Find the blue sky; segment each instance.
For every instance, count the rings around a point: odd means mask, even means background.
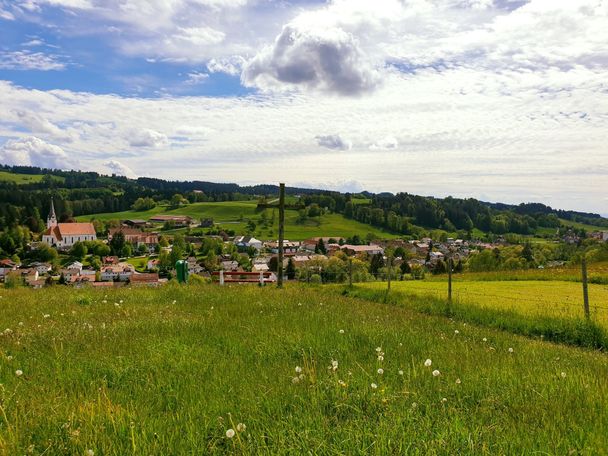
[[[539,201],[558,207],[607,213],[608,79],[608,0],[343,0],[321,1],[237,0],[0,0],[0,162],[95,170],[105,173],[246,183],[275,182],[346,190],[401,191],[427,195],[472,197],[503,202]]]

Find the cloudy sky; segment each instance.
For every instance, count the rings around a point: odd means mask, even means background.
[[[345,190],[402,191],[424,195],[473,197],[502,202],[538,201],[558,207],[608,213],[608,0],[0,0],[0,159],[2,163],[89,170],[127,175],[244,183],[285,183]]]

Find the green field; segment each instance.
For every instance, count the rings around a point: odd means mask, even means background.
[[[532,340],[506,333],[413,312],[405,308],[326,294],[323,288],[220,287],[209,285],[182,287],[170,285],[161,289],[78,290],[61,287],[42,290],[2,290],[0,325],[4,329],[0,338],[0,454],[86,455],[89,449],[94,455],[239,454],[471,454],[565,454],[592,455],[608,453],[608,362],[605,354]],[[230,439],[226,433],[231,429],[241,429]],[[425,359],[432,359],[432,367],[424,367]]]
[[[233,230],[238,234],[245,234],[247,220],[252,219],[257,222],[260,216],[256,211],[257,201],[241,201],[239,202],[197,203],[170,210],[165,207],[159,207],[143,212],[130,211],[89,215],[77,217],[81,221],[87,221],[94,218],[100,220],[142,219],[147,220],[151,217],[158,214],[173,215],[188,215],[195,219],[206,218],[212,218],[217,225],[223,229]],[[287,210],[285,216],[285,235],[287,239],[295,241],[317,236],[350,237],[357,234],[364,238],[369,232],[380,238],[394,238],[398,236],[372,226],[348,219],[339,214],[328,214],[321,217],[319,226],[316,220],[309,220],[304,224],[297,223],[298,215],[297,211]],[[275,214],[275,224],[268,228],[256,228],[255,236],[263,240],[276,239],[278,235],[278,208]],[[268,216],[272,218],[273,210],[267,209]]]
[[[544,317],[566,319],[584,319],[583,295],[581,283],[566,281],[490,281],[456,280],[453,283],[453,292],[454,306],[463,305],[473,305],[478,308],[513,312],[529,318]],[[418,281],[396,282],[392,283],[392,289],[408,295],[447,298],[447,280],[442,281]],[[593,320],[608,330],[608,285],[589,284],[590,313]],[[373,289],[386,289],[386,283],[373,283],[361,285]]]
[[[0,182],[11,182],[19,184],[23,184],[38,183],[42,181],[44,175],[11,173],[4,171],[0,171]],[[65,179],[63,177],[53,176],[53,180],[54,179],[62,183]]]

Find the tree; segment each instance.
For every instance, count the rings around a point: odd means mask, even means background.
[[[521,253],[521,257],[525,259],[528,263],[532,263],[534,261],[533,252],[530,242],[526,242],[523,248]]]
[[[296,274],[296,267],[293,258],[290,258],[287,265],[286,269],[286,273],[288,280],[292,280],[295,278]]]
[[[270,271],[275,272],[279,271],[278,270],[278,258],[277,256],[273,256],[269,261],[268,266]]]
[[[326,254],[327,252],[323,238],[319,238],[319,239],[315,248],[315,253],[320,254]]]
[[[87,247],[84,242],[79,241],[74,244],[71,248],[69,252],[70,256],[71,256],[77,259],[81,260],[87,255],[88,251]]]
[[[384,259],[382,254],[380,253],[376,253],[378,254],[373,255],[371,259],[370,266],[370,273],[374,275],[378,274],[380,268],[384,267],[385,265]]]
[[[126,243],[124,233],[121,231],[117,231],[112,237],[109,244],[112,252],[115,255],[120,256]]]
[[[401,273],[403,274],[407,274],[411,273],[411,268],[408,262],[407,261],[403,261],[400,266]]]
[[[170,201],[170,205],[172,208],[176,208],[182,205],[182,204],[186,204],[189,202],[180,194],[174,194],[171,199]]]
[[[132,206],[132,209],[136,211],[144,211],[149,210],[155,207],[156,207],[156,203],[152,198],[148,197],[142,198],[141,197],[136,200]]]

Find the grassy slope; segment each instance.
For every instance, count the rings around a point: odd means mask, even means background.
[[[543,317],[566,319],[584,319],[582,288],[581,283],[560,281],[478,281],[456,280],[453,284],[453,295],[456,305],[473,305],[479,308],[513,312],[530,318]],[[392,290],[418,296],[432,296],[446,299],[447,295],[447,281],[410,281],[392,283]],[[604,285],[598,285],[590,284],[589,289],[592,319],[608,330],[608,287]],[[379,283],[360,285],[373,289],[385,289],[387,284]]]
[[[256,220],[260,217],[255,211],[257,201],[243,201],[239,202],[197,203],[176,209],[168,210],[163,207],[158,207],[148,211],[137,212],[132,211],[98,214],[77,217],[83,222],[94,218],[101,220],[126,219],[146,219],[159,214],[188,215],[196,219],[204,217],[213,218],[223,229],[231,229],[238,233],[245,233],[245,223],[242,219],[252,218]],[[322,217],[320,227],[312,220],[303,225],[295,223],[298,216],[296,211],[288,210],[285,217],[286,221],[285,237],[289,240],[301,240],[317,236],[337,236],[349,237],[356,234],[363,236],[370,232],[379,237],[386,238],[398,237],[372,226],[348,219],[339,214],[329,214]],[[278,235],[278,226],[275,222],[270,234],[268,229],[258,229],[256,235],[264,239],[275,239]],[[273,213],[269,209],[269,214]]]
[[[0,454],[24,454],[32,444],[34,454],[83,454],[88,448],[105,455],[143,454],[304,453],[307,449],[317,454],[508,454],[604,454],[608,449],[605,433],[608,423],[608,366],[605,355],[521,338],[513,335],[412,313],[403,308],[325,295],[318,290],[290,287],[283,291],[253,287],[168,288],[157,290],[76,291],[69,289],[2,291],[0,326],[14,331],[0,337]],[[224,432],[241,421],[247,425],[246,431],[229,441]],[[304,367],[304,378],[297,384],[292,383],[295,365]],[[382,347],[386,359],[377,362],[376,347]],[[327,369],[333,359],[340,364],[335,373]],[[427,357],[433,360],[432,368],[422,366]],[[431,376],[431,369],[441,370],[440,377]],[[25,372],[20,378],[14,374],[16,368]]]
[[[39,183],[43,179],[44,175],[33,175],[25,174],[11,173],[4,171],[0,171],[0,181],[9,182],[13,182],[19,184]],[[64,180],[58,177],[55,178]]]

